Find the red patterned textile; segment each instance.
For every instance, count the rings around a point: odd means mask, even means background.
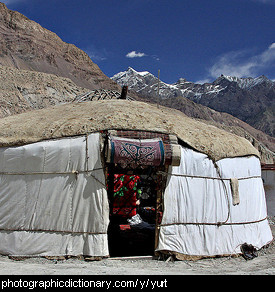
[[[110,130],[105,133],[109,132],[110,137],[116,137],[139,140],[152,139],[158,138],[162,140],[164,148],[164,161],[165,165],[171,165],[173,160],[174,160],[174,154],[173,145],[178,144],[176,136],[158,132],[152,132],[136,130]]]
[[[123,167],[128,167],[135,168],[141,166],[160,166],[164,164],[164,147],[163,143],[161,139],[147,139],[143,140],[131,139],[116,137],[111,137],[110,141],[111,147],[111,163],[119,164]]]
[[[136,215],[136,211],[137,191],[138,191],[137,187],[139,180],[140,182],[140,177],[136,175],[115,174],[114,177],[114,195],[113,210],[113,214],[122,216],[123,217],[131,218],[132,216]]]

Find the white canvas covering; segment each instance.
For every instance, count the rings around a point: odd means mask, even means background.
[[[267,214],[265,197],[261,175],[260,160],[255,156],[221,159],[217,163],[223,181],[213,163],[205,154],[181,147],[181,166],[170,167],[164,198],[164,213],[160,229],[159,242],[157,250],[167,250],[187,255],[202,256],[209,256],[239,253],[241,244],[246,243],[251,244],[259,249],[272,240],[272,234],[266,218]],[[239,204],[233,205],[233,201],[230,183],[230,178],[237,178],[239,186]]]
[[[0,254],[27,256],[76,255],[109,256],[107,232],[109,221],[109,208],[104,173],[101,160],[100,133],[89,134],[89,135],[37,142],[23,146],[0,148]],[[181,147],[181,165],[170,167],[164,198],[164,212],[160,230],[158,250],[167,250],[190,255],[213,255],[239,253],[241,243],[247,242],[259,248],[272,240],[272,235],[266,219],[266,206],[259,159],[255,156],[223,159],[217,162],[223,180],[221,180],[212,160],[204,154]],[[236,193],[240,204],[233,205],[230,180],[238,178]]]
[[[109,222],[109,210],[104,172],[102,168],[100,152],[100,135],[96,133],[76,138],[66,138],[41,142],[18,147],[0,148],[0,254],[41,256],[48,255],[79,255],[108,256],[107,230]]]

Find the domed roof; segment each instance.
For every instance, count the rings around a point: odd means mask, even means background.
[[[0,146],[4,147],[22,145],[50,139],[81,135],[98,131],[115,129],[119,130],[139,130],[166,133],[175,135],[191,147],[198,151],[206,154],[215,161],[226,157],[235,157],[240,156],[255,155],[259,157],[258,151],[245,139],[215,127],[188,117],[180,111],[173,109],[137,101],[119,100],[104,100],[79,103],[64,104],[39,110],[35,110],[1,119],[0,128]]]

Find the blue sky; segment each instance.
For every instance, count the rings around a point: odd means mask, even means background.
[[[180,77],[195,82],[212,82],[221,74],[242,77],[253,77],[264,75],[273,80],[275,79],[275,0],[46,0],[0,0],[10,9],[18,11],[48,29],[54,32],[66,42],[71,43],[84,50],[109,78],[118,72],[124,71],[130,66],[139,71],[148,71],[157,76],[159,69],[161,80],[168,83],[176,82]]]

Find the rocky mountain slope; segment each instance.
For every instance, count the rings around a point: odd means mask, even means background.
[[[252,126],[266,133],[271,136],[275,137],[275,127],[274,123],[275,107],[275,83],[264,76],[256,78],[239,78],[222,75],[212,83],[198,84],[193,83],[181,78],[176,83],[168,84],[161,81],[159,91],[161,99],[166,99],[176,97],[185,97],[195,102],[206,106],[221,112],[226,112],[248,123]],[[140,95],[149,99],[157,97],[158,83],[158,78],[148,72],[138,72],[129,67],[128,70],[118,73],[111,78],[121,85],[127,84],[130,90],[134,90]]]
[[[119,90],[119,86],[104,74],[95,63],[94,64],[87,54],[72,44],[65,43],[54,33],[44,28],[40,25],[21,14],[15,11],[10,10],[2,3],[0,3],[0,65],[11,67],[19,69],[35,71],[53,74],[64,77],[70,78],[76,85],[90,89],[97,89],[101,88]]]
[[[68,78],[58,77],[56,75],[26,70],[21,70],[0,65],[0,118],[10,115],[24,112],[29,110],[38,109],[63,103],[70,102],[78,95],[83,94],[89,90],[78,86]]]
[[[203,122],[217,127],[245,138],[251,142],[259,151],[262,157],[262,162],[267,163],[275,163],[275,138],[272,137],[259,130],[254,128],[248,124],[237,118],[229,114],[223,112],[219,112],[214,110],[210,108],[197,103],[193,102],[186,98],[182,97],[175,97],[167,99],[161,101],[161,104],[165,106],[177,109],[185,113],[187,116],[198,119]]]

